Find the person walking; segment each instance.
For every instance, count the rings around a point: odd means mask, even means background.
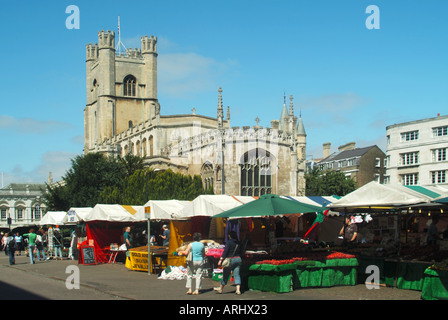
[[[34,228],[30,229],[29,233],[23,235],[24,237],[28,237],[28,248],[30,260],[31,264],[35,264],[34,256],[35,244],[35,243],[37,236],[34,229],[32,229]]]
[[[22,249],[23,251],[23,237],[18,233],[20,232],[16,232],[15,239],[17,247],[17,251],[18,251],[17,255],[20,256],[21,254]]]
[[[46,261],[47,259],[46,254],[45,256],[44,244],[42,236],[43,234],[42,230],[39,230],[36,235],[36,239],[35,243],[36,247],[36,251],[37,261],[40,261],[41,252],[42,254],[42,261]]]
[[[197,295],[202,288],[202,278],[203,268],[205,253],[205,249],[204,244],[200,242],[201,238],[201,233],[197,232],[193,234],[193,238],[194,242],[190,243],[187,247],[185,251],[183,251],[183,255],[187,256],[187,258],[191,251],[191,259],[187,259],[187,275],[186,288],[188,289],[187,294],[192,294]],[[195,277],[195,290],[196,291],[192,292],[192,278]]]
[[[62,235],[59,228],[55,228],[54,233],[54,241],[55,239],[54,246],[54,256],[56,260],[63,260],[62,255]],[[59,255],[59,259],[58,257]]]
[[[15,238],[13,234],[9,235],[7,234],[9,233],[5,233],[6,240],[5,243],[5,251],[8,255],[9,257],[9,263],[10,265],[14,265],[15,263],[15,257],[16,245]]]
[[[226,258],[230,258],[230,266],[223,266],[223,277],[220,286],[213,289],[218,293],[222,293],[224,287],[227,283],[231,272],[233,272],[234,281],[236,286],[236,293],[237,295],[241,294],[240,288],[241,284],[240,269],[242,264],[241,253],[241,248],[236,231],[231,231],[228,236],[229,239],[226,244],[225,248],[219,261],[217,266],[221,266]]]

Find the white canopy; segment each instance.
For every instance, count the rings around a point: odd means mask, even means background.
[[[66,213],[65,211],[48,211],[42,218],[38,224],[42,226],[43,225],[62,225],[63,223],[63,218],[65,217]]]
[[[250,196],[241,196],[219,195],[200,195],[179,211],[177,219],[189,218],[195,216],[213,216],[220,213],[233,208],[237,207],[241,205],[249,202],[255,200],[255,198]]]
[[[112,204],[97,204],[85,217],[85,222],[92,221],[96,221],[123,222],[135,222],[139,221],[134,216],[141,207],[141,206],[124,205]]]
[[[188,201],[181,201],[172,199],[174,200],[152,200],[148,201],[145,205],[138,209],[134,217],[139,221],[143,221],[147,220],[145,213],[145,208],[150,206],[150,220],[165,220],[180,219],[179,212],[186,206],[191,203]]]
[[[67,212],[63,219],[63,223],[66,224],[76,224],[80,222],[85,221],[85,219],[88,214],[92,209],[91,207],[83,207],[77,208],[73,207]]]
[[[421,203],[430,201],[431,198],[420,193],[398,184],[382,184],[372,181],[329,205],[328,208],[335,210],[344,208],[365,207],[366,209],[370,207],[397,207]]]

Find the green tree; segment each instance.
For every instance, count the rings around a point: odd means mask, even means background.
[[[120,160],[124,166],[126,176],[131,176],[131,175],[138,170],[143,170],[144,168],[144,158],[127,153],[123,158],[120,158]]]
[[[315,167],[305,175],[306,181],[306,196],[315,196],[332,195],[343,196],[357,189],[356,183],[353,179],[346,177],[344,173],[340,171],[330,170],[323,171],[321,168]]]
[[[72,166],[62,178],[64,183],[53,187],[47,186],[49,192],[43,196],[49,210],[61,210],[65,211],[72,207],[92,207],[98,203],[100,193],[106,188],[116,188],[120,189],[124,179],[130,167],[135,167],[127,164],[126,159],[118,159],[107,157],[99,153],[88,153],[90,154],[76,156],[72,161]],[[135,158],[130,160],[134,163]],[[111,196],[115,195],[112,192]]]
[[[171,199],[184,200],[192,200],[198,196],[206,193],[202,186],[202,181],[200,176],[191,176],[173,172],[172,170],[160,171],[155,171],[151,169],[146,169],[142,170],[136,170],[132,175],[125,178],[121,187],[109,187],[104,189],[99,196],[102,203],[119,203],[125,205],[143,205],[149,200],[167,200]]]

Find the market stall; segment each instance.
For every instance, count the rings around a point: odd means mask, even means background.
[[[62,221],[64,225],[73,225],[80,224],[85,221],[86,217],[92,209],[91,207],[71,207],[66,213]]]
[[[85,216],[87,240],[80,245],[80,252],[79,263],[83,263],[83,251],[88,252],[86,248],[89,248],[89,252],[93,252],[95,259],[95,263],[108,263],[110,259],[110,250],[111,244],[119,246],[124,243],[123,234],[123,229],[127,226],[132,225],[139,221],[134,216],[139,208],[139,206],[129,206],[114,204],[98,204]]]
[[[42,218],[39,222],[38,225],[42,226],[47,225],[63,225],[63,220],[66,214],[66,212],[62,211],[48,211]]]
[[[448,257],[448,251],[440,250],[438,246],[428,245],[427,240],[428,228],[436,214],[440,219],[438,225],[443,231],[448,225],[448,218],[443,216],[443,207],[439,205],[434,205],[433,200],[443,193],[442,189],[435,187],[405,186],[399,185],[382,185],[375,182],[371,182],[328,206],[333,210],[337,210],[347,215],[354,216],[359,215],[364,217],[367,213],[373,221],[367,225],[361,224],[360,237],[363,241],[346,250],[356,255],[359,263],[358,282],[363,283],[367,276],[365,270],[368,265],[376,265],[380,272],[380,284],[397,287],[401,289],[422,290],[425,270],[431,265],[432,261],[439,261]]]
[[[293,217],[297,218],[304,213],[319,212],[325,211],[325,208],[321,206],[308,204],[274,195],[263,195],[258,199],[243,205],[226,211],[213,217],[218,218],[227,218],[226,226],[232,224],[232,222],[244,222],[260,220],[265,223],[264,228],[260,228],[266,236],[268,234],[269,246],[268,251],[264,251],[263,254],[259,254],[255,251],[246,252],[243,262],[241,273],[243,280],[243,286],[247,286],[249,289],[266,291],[285,292],[289,291],[292,279],[296,279],[296,272],[299,264],[304,265],[304,263],[299,263],[286,258],[291,263],[284,263],[280,262],[278,266],[276,261],[284,261],[285,259],[277,259],[271,263],[267,263],[267,257],[276,254],[286,255],[290,258],[293,252],[300,251],[299,247],[303,248],[306,246],[297,236],[293,237],[285,237],[283,233],[281,237],[277,237],[274,233],[274,229],[283,229],[283,217]],[[278,249],[276,241],[278,239],[285,242],[289,242],[289,252]],[[314,264],[307,261],[307,265]]]

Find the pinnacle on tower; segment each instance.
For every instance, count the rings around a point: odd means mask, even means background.
[[[217,117],[218,123],[218,128],[221,129],[223,128],[223,111],[222,94],[222,89],[220,86],[218,92],[219,92],[218,99]]]
[[[284,93],[284,102],[281,114],[279,121],[279,130],[285,131],[286,129],[286,118],[288,114],[287,112],[286,103],[286,96]]]
[[[290,98],[290,102],[289,111],[289,115],[291,115],[291,117],[294,113],[293,100],[293,96],[291,93]]]

